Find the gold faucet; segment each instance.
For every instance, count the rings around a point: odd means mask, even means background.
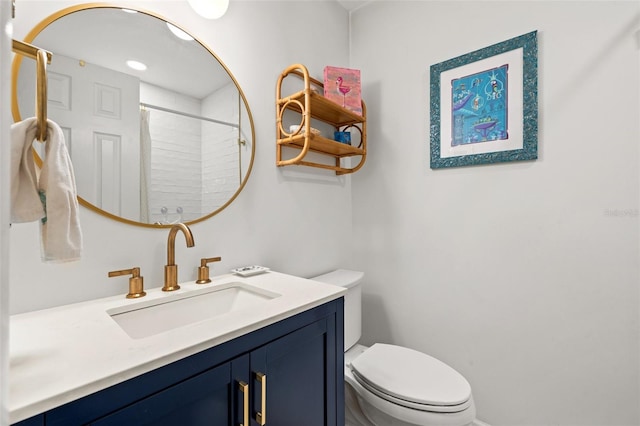
[[[213,258],[201,258],[201,265],[198,269],[198,278],[196,281],[197,284],[203,284],[212,282],[209,276],[209,270],[208,263],[221,261],[221,257],[217,257]]]
[[[126,296],[127,299],[143,297],[147,294],[143,289],[143,278],[140,274],[140,267],[134,267],[127,270],[122,270],[112,271],[108,273],[108,277],[113,277],[132,274],[132,276],[129,280],[129,292]]]
[[[182,223],[178,223],[173,225],[169,232],[167,247],[167,264],[164,269],[164,285],[161,291],[172,291],[177,290],[181,287],[177,283],[178,271],[178,267],[175,263],[175,241],[177,232],[182,231],[185,236],[187,247],[194,247],[194,241],[192,233],[189,227]]]

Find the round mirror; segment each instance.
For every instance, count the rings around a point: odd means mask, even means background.
[[[231,73],[210,49],[176,25],[150,12],[105,5],[81,5],[62,10],[43,21],[26,36],[25,41],[52,53],[52,60],[47,69],[48,91],[47,116],[62,128],[74,167],[79,203],[108,217],[131,224],[153,227],[165,227],[177,222],[194,223],[211,217],[231,203],[244,187],[251,171],[255,150],[255,137],[252,118],[245,96]],[[13,114],[16,121],[35,116],[36,62],[16,54],[13,65]],[[34,142],[37,157],[44,154],[43,144]]]

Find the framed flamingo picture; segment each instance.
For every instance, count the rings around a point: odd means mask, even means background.
[[[432,169],[514,161],[533,160],[537,158],[537,33],[536,31],[430,66],[430,132],[431,152],[430,165]]]
[[[360,70],[354,69],[326,66],[324,70],[324,96],[329,99],[347,109],[357,114],[362,115],[361,93],[361,81]]]

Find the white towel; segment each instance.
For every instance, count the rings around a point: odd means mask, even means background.
[[[31,150],[33,139],[35,138],[37,122],[36,118],[32,118],[13,124],[11,128],[11,223],[18,223],[31,222],[45,217],[45,212],[38,193],[36,169]],[[26,139],[29,132],[29,140]]]
[[[18,223],[41,219],[42,260],[46,262],[63,262],[79,260],[82,249],[82,235],[79,222],[77,192],[72,164],[66,146],[61,128],[51,120],[47,121],[48,131],[43,166],[38,178],[33,162],[31,147],[37,133],[37,122],[34,117],[11,126],[12,151],[12,221]]]

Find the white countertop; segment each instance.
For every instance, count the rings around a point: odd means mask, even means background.
[[[181,289],[174,292],[162,292],[159,288],[145,289],[147,296],[139,299],[127,299],[122,295],[16,315],[10,318],[9,410],[11,423],[17,422],[207,349],[340,297],[347,291],[343,288],[272,271],[249,277],[241,277],[229,274],[212,278],[211,284],[180,283]],[[132,339],[111,317],[107,311],[143,301],[157,300],[221,285],[231,282],[242,282],[282,295],[250,308],[230,313],[209,319],[144,338]]]

